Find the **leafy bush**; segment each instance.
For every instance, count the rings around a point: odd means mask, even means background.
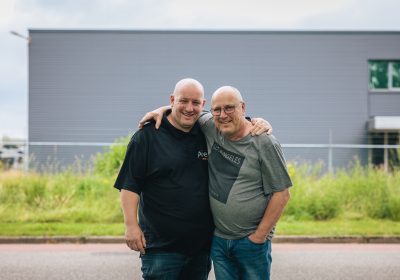
[[[111,147],[103,156],[98,156],[96,172],[76,173],[67,170],[61,173],[49,174],[26,173],[11,171],[0,171],[0,222],[59,222],[82,223],[119,223],[123,221],[118,192],[112,187],[118,170],[125,154],[125,145]],[[400,169],[388,174],[379,169],[363,167],[357,161],[350,170],[339,170],[334,174],[323,174],[321,165],[296,164],[292,163],[287,166],[293,181],[292,196],[285,210],[283,219],[292,220],[326,220],[342,217],[353,219],[365,219],[369,218],[388,219],[395,221],[400,221]],[[129,138],[124,138],[122,142],[127,142]],[[109,158],[112,164],[106,163]]]
[[[339,202],[339,198],[335,190],[330,183],[332,179],[330,175],[322,175],[322,164],[319,164],[312,166],[308,164],[303,164],[299,166],[295,164],[291,164],[291,169],[296,170],[290,173],[293,183],[293,188],[291,188],[291,199],[286,207],[284,215],[287,216],[292,216],[296,219],[307,220],[325,220],[337,217],[341,210]]]
[[[119,170],[123,162],[126,151],[127,145],[131,137],[123,137],[125,138],[120,138],[116,140],[112,146],[107,148],[104,153],[100,153],[95,157],[94,162],[94,168],[97,173],[109,176],[115,175]]]
[[[325,220],[334,218],[341,215],[358,219],[367,218],[390,219],[395,221],[400,220],[400,170],[396,170],[391,173],[387,173],[380,169],[369,167],[363,167],[356,161],[350,169],[337,170],[335,174],[324,174],[320,173],[320,166],[313,166],[305,164],[295,167],[292,177],[294,187],[291,190],[292,196],[285,210],[284,216],[288,219],[315,220]]]
[[[388,218],[395,221],[400,221],[400,196],[394,196],[396,197],[391,197],[389,198],[388,207],[388,212],[389,214],[387,218]]]
[[[307,205],[306,209],[310,216],[315,220],[326,220],[331,219],[337,217],[340,210],[339,204],[336,198],[328,195],[328,197],[321,192],[316,192],[308,197]]]

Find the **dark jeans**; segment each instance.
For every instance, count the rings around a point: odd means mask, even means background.
[[[150,251],[145,254],[140,256],[142,263],[142,268],[143,278],[146,280],[195,280],[207,280],[211,267],[211,262],[209,253],[201,253],[191,257],[182,254],[162,251]]]
[[[256,244],[250,241],[247,236],[241,239],[234,240],[230,240],[214,236],[212,242],[211,257],[213,262],[215,275],[217,280],[247,280],[270,279],[270,271],[272,259],[271,254],[271,241],[268,240],[262,244]]]

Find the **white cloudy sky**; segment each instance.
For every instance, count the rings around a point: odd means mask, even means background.
[[[396,0],[237,0],[204,0],[200,1],[184,0],[108,0],[0,0],[0,136],[7,135],[13,137],[26,137],[27,121],[27,45],[23,39],[11,35],[9,31],[14,30],[27,36],[27,30],[31,28],[55,29],[59,28],[66,29],[175,29],[250,29],[273,30],[400,30],[400,2]]]

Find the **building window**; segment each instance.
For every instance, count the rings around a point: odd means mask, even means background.
[[[400,60],[389,61],[381,60],[370,60],[369,63],[369,88],[372,90],[400,90]]]
[[[400,149],[392,148],[375,148],[370,150],[370,162],[375,166],[384,166],[386,161],[386,163],[391,170],[400,168]],[[375,145],[400,145],[400,132],[374,132],[369,134],[369,143]]]
[[[392,88],[400,88],[400,62],[393,62],[391,63],[392,67]]]

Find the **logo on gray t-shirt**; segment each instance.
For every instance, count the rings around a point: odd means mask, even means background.
[[[209,162],[212,166],[210,170],[214,171],[210,173],[210,179],[215,183],[210,185],[210,195],[215,199],[225,204],[233,185],[238,177],[239,172],[245,158],[242,156],[226,150],[216,143],[214,142],[211,150]]]

